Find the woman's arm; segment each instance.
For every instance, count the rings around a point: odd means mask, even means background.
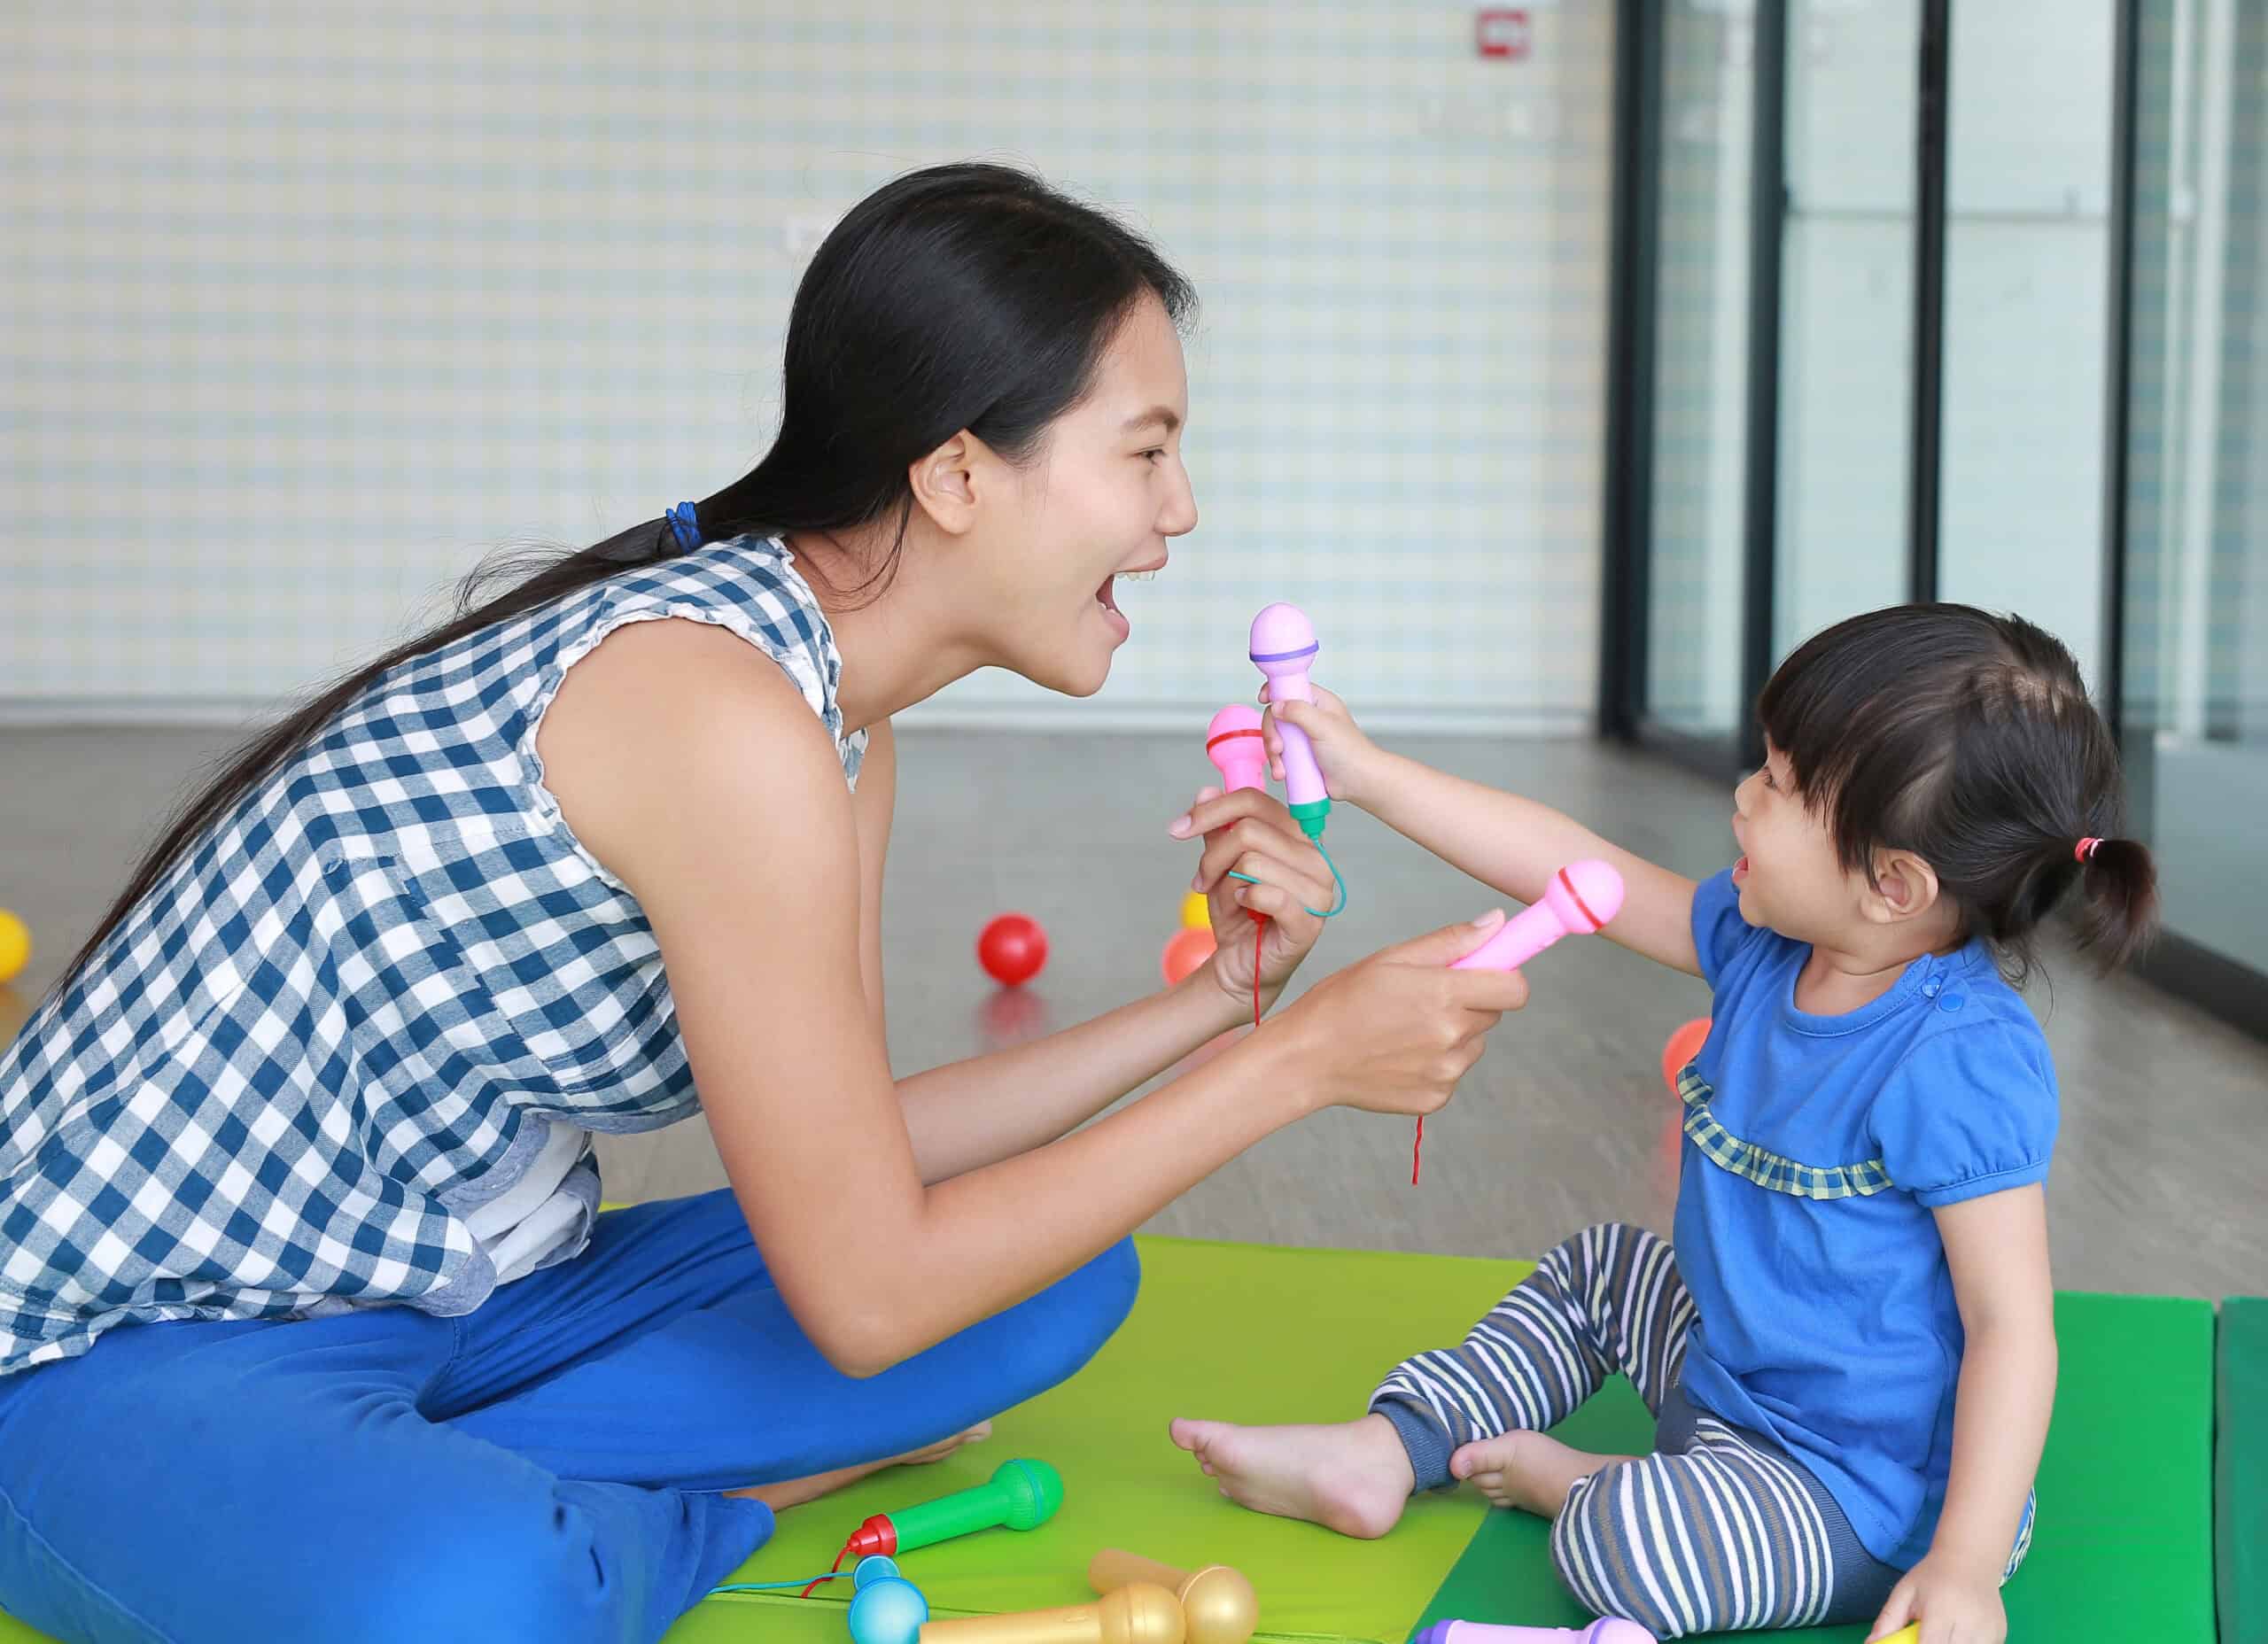
[[[1965,1345],[1957,1388],[1952,1462],[1946,1494],[1930,1552],[1893,1590],[1869,1636],[1879,1639],[1919,1617],[1923,1644],[1949,1640],[1995,1644],[2006,1636],[2006,1619],[1999,1592],[2039,1460],[2053,1407],[2057,1366],[2043,1189],[2035,1183],[1951,1205],[1936,1211],[1964,1330]]]
[[[689,1059],[730,1182],[785,1301],[823,1353],[850,1374],[872,1374],[1032,1294],[1078,1268],[1248,1145],[1318,1106],[1355,1099],[1379,1112],[1432,1112],[1478,1055],[1487,1026],[1526,996],[1518,977],[1444,968],[1488,935],[1487,928],[1439,933],[1327,979],[1267,1028],[1131,1107],[1045,1147],[926,1186],[861,977],[857,823],[831,741],[783,674],[730,634],[673,621],[625,628],[579,664],[546,717],[544,756],[551,787],[581,839],[636,894],[659,940]]]
[[[1201,970],[1168,989],[1039,1040],[897,1080],[897,1087],[920,1175],[926,1183],[938,1182],[1053,1141],[1241,1020],[1247,1020]]]

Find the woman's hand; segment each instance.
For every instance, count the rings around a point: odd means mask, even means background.
[[[1520,1008],[1526,1001],[1527,987],[1518,973],[1448,968],[1501,929],[1504,916],[1497,911],[1473,923],[1455,925],[1385,950],[1318,982],[1285,1012],[1280,1027],[1303,1040],[1315,1074],[1317,1105],[1343,1105],[1379,1113],[1423,1116],[1441,1109],[1485,1048],[1486,1035],[1505,1012]]]
[[[1273,775],[1279,783],[1285,779],[1279,718],[1306,733],[1330,795],[1368,810],[1384,754],[1355,724],[1342,701],[1321,686],[1311,686],[1314,700],[1271,704],[1262,729]],[[1259,696],[1263,704],[1270,702],[1270,686],[1263,686]]]
[[[1250,1010],[1254,990],[1255,928],[1261,933],[1256,950],[1262,1006],[1270,1007],[1321,934],[1324,919],[1307,909],[1332,910],[1339,901],[1336,882],[1328,864],[1277,799],[1262,790],[1247,788],[1227,793],[1211,786],[1200,790],[1192,808],[1168,829],[1178,839],[1203,835],[1206,845],[1191,888],[1205,892],[1216,949],[1208,965],[1215,981],[1244,1011]],[[1249,875],[1256,884],[1229,877],[1232,872]],[[1252,913],[1266,915],[1265,925],[1255,925]]]

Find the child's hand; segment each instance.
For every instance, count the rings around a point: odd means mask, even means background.
[[[1868,1644],[1884,1638],[1913,1622],[1919,1622],[1919,1644],[2004,1644],[2008,1632],[2000,1586],[2000,1565],[1963,1561],[1934,1551],[1908,1571],[1891,1592],[1869,1633]]]
[[[1273,778],[1280,784],[1285,779],[1278,717],[1307,733],[1331,796],[1367,809],[1367,796],[1381,751],[1359,728],[1339,697],[1320,686],[1311,686],[1315,701],[1272,704],[1263,728]],[[1269,687],[1262,686],[1259,701],[1270,702]]]

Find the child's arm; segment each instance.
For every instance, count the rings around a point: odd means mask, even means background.
[[[1308,733],[1332,795],[1358,806],[1463,872],[1527,904],[1540,900],[1553,873],[1571,861],[1596,857],[1612,864],[1623,877],[1626,895],[1621,911],[1601,932],[1626,947],[1689,974],[1701,974],[1691,927],[1695,881],[1628,852],[1545,805],[1444,773],[1380,748],[1363,733],[1338,698],[1317,686],[1315,703],[1288,702],[1272,710]],[[1267,741],[1279,779],[1281,743],[1271,719]]]
[[[1875,1640],[1920,1617],[1922,1644],[1949,1638],[1996,1644],[2007,1635],[2000,1588],[2041,1453],[2052,1408],[2057,1369],[2043,1189],[2036,1183],[1945,1206],[1936,1211],[1964,1330],[1965,1345],[1957,1389],[1953,1453],[1946,1496],[1930,1553],[1895,1586],[1868,1637]]]

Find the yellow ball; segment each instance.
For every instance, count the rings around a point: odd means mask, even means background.
[[[4,909],[0,909],[0,984],[9,981],[25,968],[32,950],[31,934],[21,919]]]
[[[1180,911],[1180,928],[1188,929],[1209,928],[1210,921],[1208,898],[1202,892],[1192,891],[1184,895]]]

